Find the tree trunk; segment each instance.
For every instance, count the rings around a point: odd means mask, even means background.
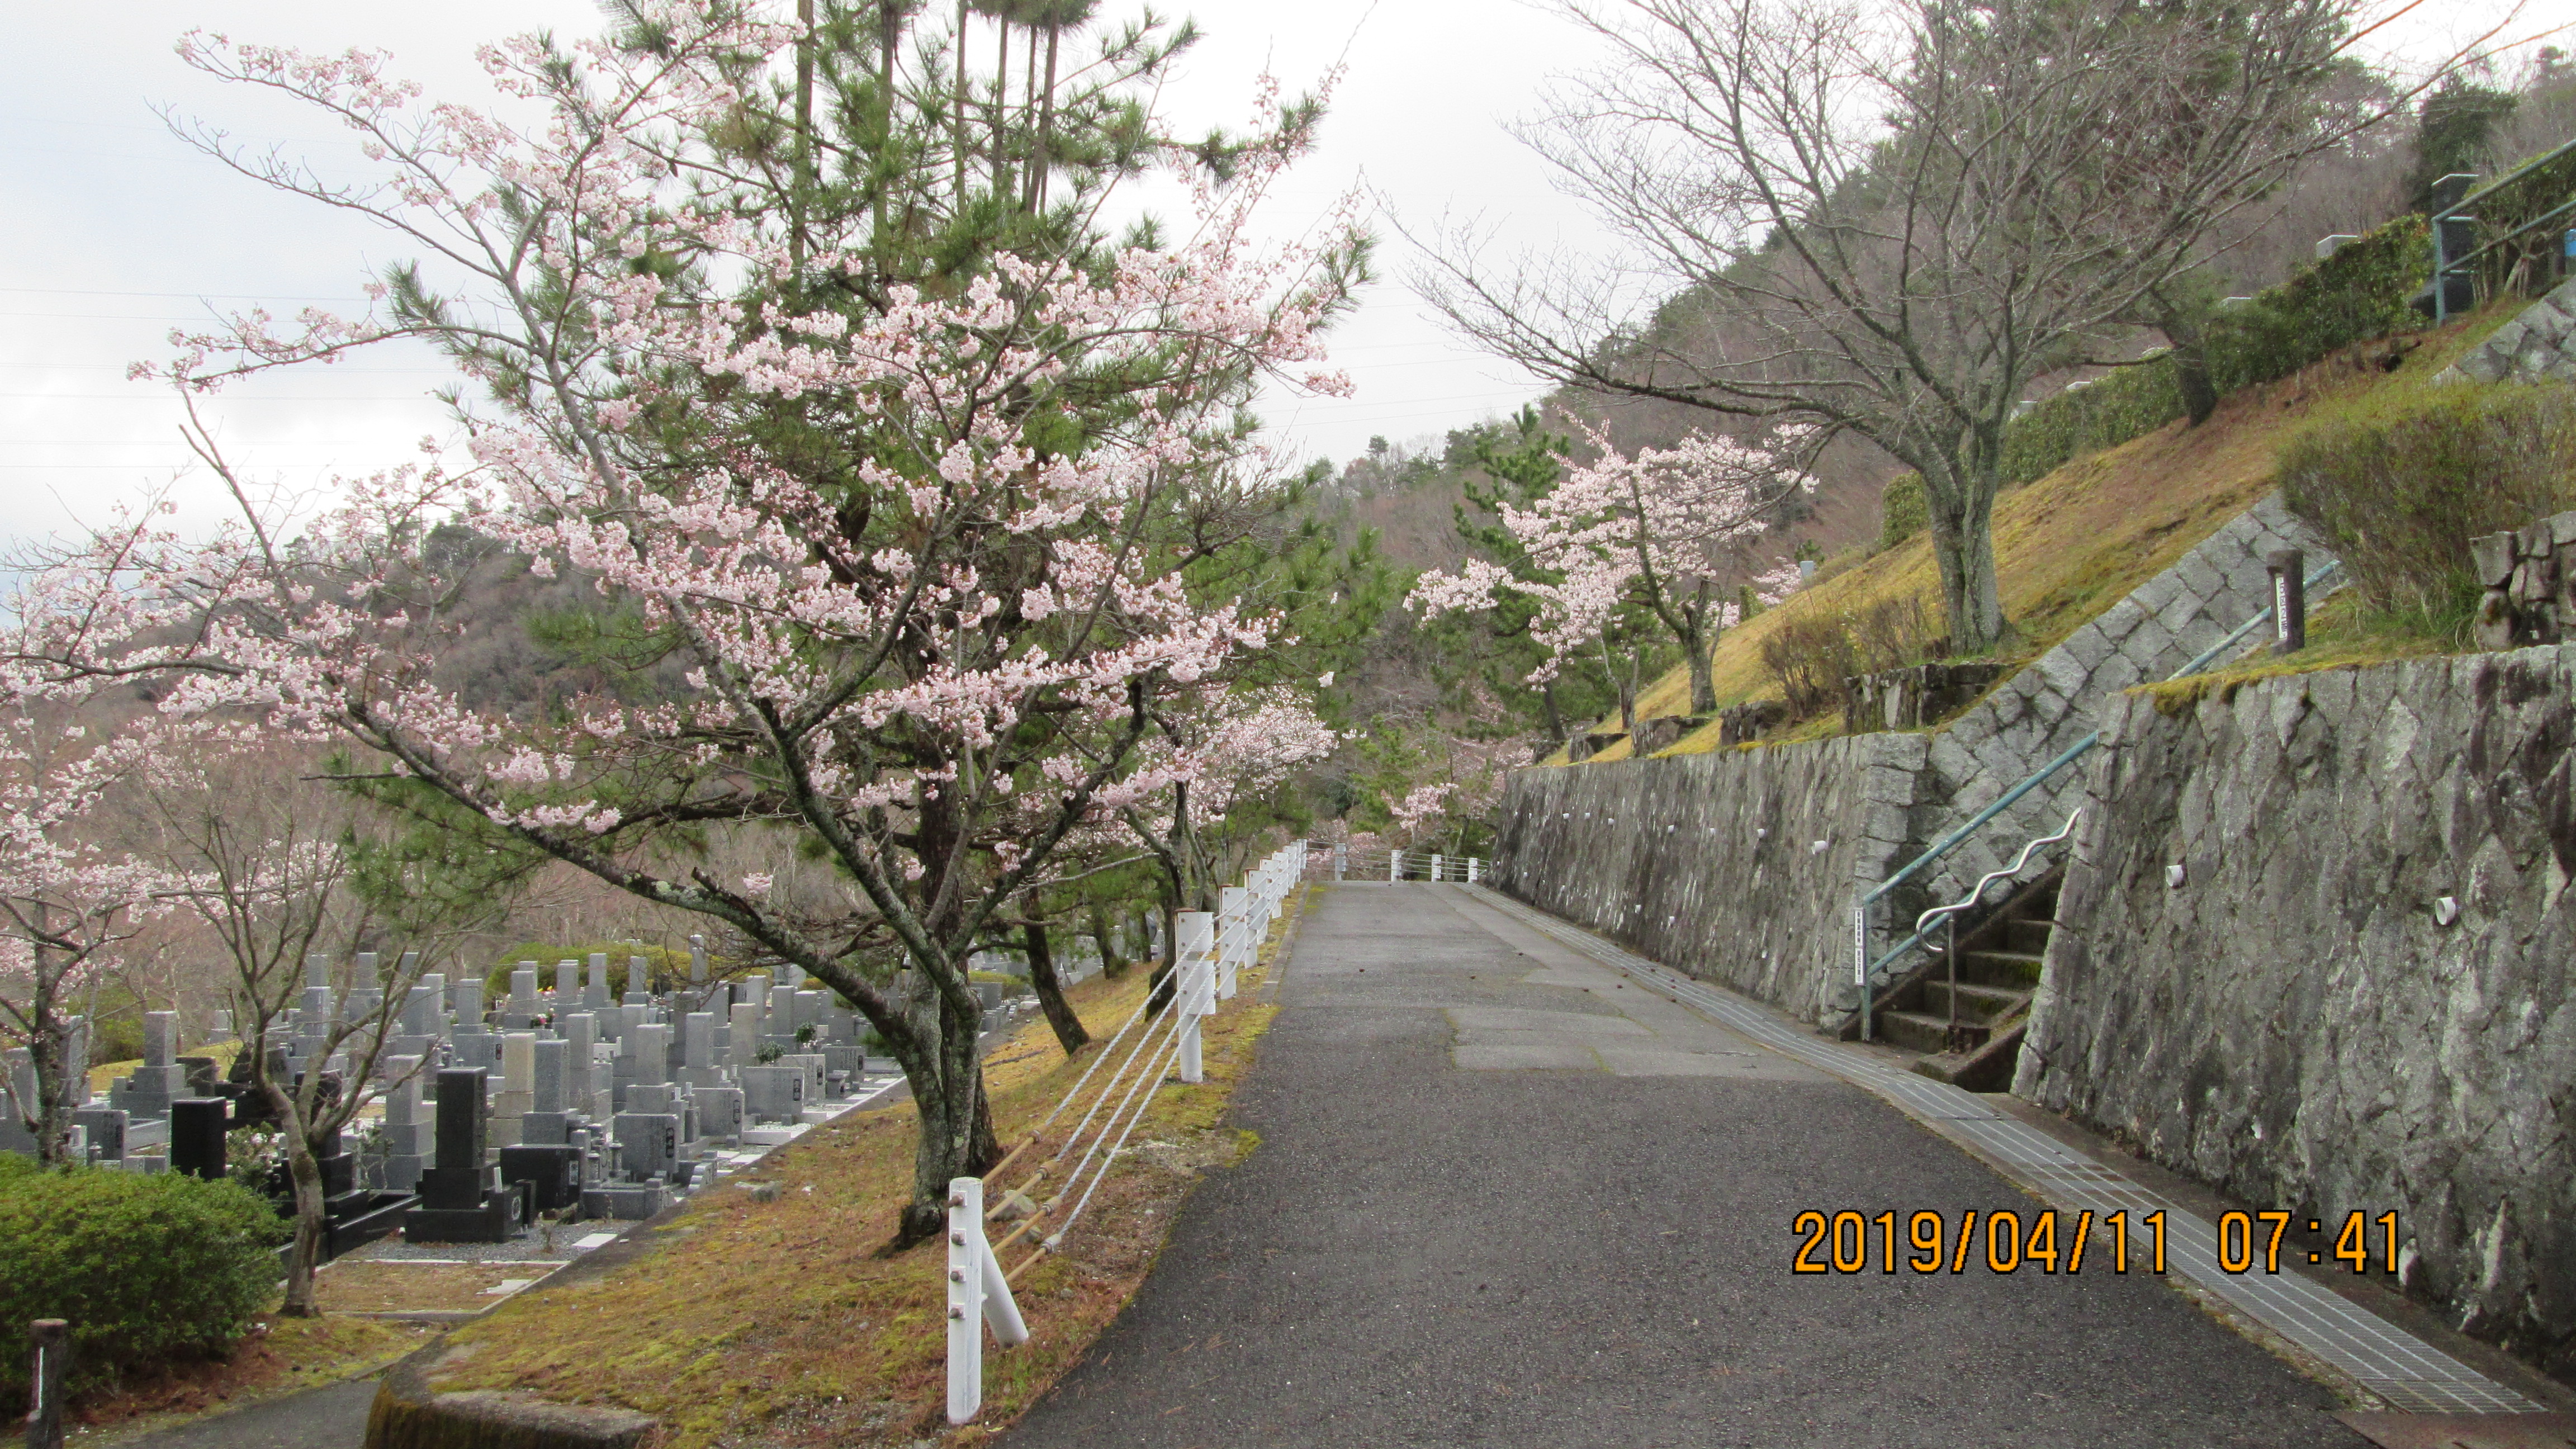
[[[913,1194],[900,1216],[896,1237],[880,1252],[890,1255],[941,1236],[945,1230],[948,1183],[955,1177],[981,1175],[1000,1158],[981,1069],[979,1012],[970,999],[962,1013],[943,991],[936,996],[934,1023],[914,1019],[916,1026],[930,1027],[936,1036],[926,1047],[915,1031],[892,1045],[914,1091],[919,1120]]]
[[[1937,497],[1927,483],[1933,549],[1939,570],[1952,657],[1963,658],[1987,652],[2004,638],[1991,526],[1992,489],[1969,483],[1942,489]]]
[[[1713,644],[1706,621],[1709,607],[1707,579],[1699,583],[1696,603],[1682,614],[1681,645],[1689,662],[1690,713],[1695,716],[1711,716],[1717,709],[1713,680]]]
[[[795,196],[790,218],[791,269],[801,268],[807,248],[807,212],[812,196],[812,126],[811,121],[814,60],[811,30],[814,18],[813,0],[798,0],[797,17],[804,30],[795,44],[795,125],[794,174]]]
[[[991,114],[992,178],[993,198],[997,206],[1007,204],[1006,198],[1012,193],[1009,184],[1009,162],[1005,140],[1007,123],[1011,25],[1007,16],[997,17],[999,45]]]
[[[1122,978],[1129,965],[1118,953],[1113,937],[1114,933],[1106,911],[1103,907],[1095,904],[1088,908],[1087,917],[1088,930],[1099,950],[1104,977],[1113,980]]]
[[[1551,677],[1541,687],[1542,700],[1549,737],[1555,747],[1561,749],[1568,745],[1568,735],[1554,689],[1554,681]]]
[[[2209,366],[2205,330],[2193,315],[2159,297],[2155,299],[2159,309],[2155,324],[2167,339],[2178,391],[2187,410],[2188,426],[2197,428],[2215,412],[2219,398]]]
[[[952,130],[954,181],[954,206],[962,213],[966,195],[966,170],[968,149],[966,135],[967,91],[966,38],[969,15],[969,0],[958,0],[955,42],[955,78],[952,117]]]
[[[67,1024],[43,1002],[37,1003],[36,1029],[29,1042],[36,1092],[34,1129],[39,1163],[50,1168],[64,1165],[69,1159],[70,1106],[76,1085],[70,1081]]]
[[[1029,163],[1030,168],[1027,189],[1027,209],[1033,213],[1043,209],[1051,167],[1051,147],[1055,108],[1054,88],[1058,78],[1058,58],[1062,28],[1061,24],[1049,25],[1045,72],[1045,84],[1041,99],[1034,153]]]
[[[1024,937],[1033,988],[1043,1011],[1061,1046],[1070,1058],[1090,1041],[1087,1030],[1065,999],[1055,971],[1047,927],[1042,920],[1031,919],[1024,927]]]
[[[324,1185],[316,1156],[302,1128],[300,1111],[280,1114],[287,1119],[281,1141],[287,1153],[295,1207],[295,1230],[286,1267],[284,1298],[280,1312],[287,1317],[322,1317],[314,1291],[314,1277],[327,1227]]]

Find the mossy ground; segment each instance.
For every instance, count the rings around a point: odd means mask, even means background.
[[[766,1204],[731,1186],[702,1194],[661,1229],[653,1250],[594,1275],[570,1274],[527,1291],[452,1337],[457,1354],[435,1381],[440,1390],[520,1388],[557,1401],[612,1404],[656,1415],[666,1449],[708,1445],[877,1445],[980,1438],[984,1426],[951,1433],[944,1424],[943,1254],[936,1243],[880,1258],[909,1188],[916,1115],[904,1104],[820,1128],[769,1158],[757,1176],[784,1189]],[[1252,1144],[1220,1126],[1226,1104],[1275,1008],[1253,1000],[1259,977],[1247,972],[1241,995],[1205,1024],[1205,1084],[1162,1086],[1115,1169],[1060,1252],[1038,1259],[1014,1286],[1033,1336],[1023,1347],[987,1350],[985,1427],[1006,1426],[1075,1361],[1132,1295],[1161,1247],[1174,1211],[1204,1170],[1236,1161]],[[1069,1063],[1041,1019],[993,1054],[987,1078],[998,1130],[1006,1148],[1021,1139],[1098,1053],[1096,1047]],[[1116,981],[1094,978],[1067,994],[1096,1040],[1109,1036],[1144,999],[1148,973],[1139,967]],[[995,1184],[1016,1187],[1026,1173],[1015,1167]],[[1016,1269],[1024,1250],[1006,1247],[1004,1266]]]
[[[2274,487],[2276,452],[2305,427],[2334,425],[2420,387],[2525,304],[2510,299],[2449,327],[2429,333],[2393,373],[2360,363],[2377,352],[2368,346],[2332,356],[2292,378],[2232,394],[2199,429],[2178,421],[2118,446],[2074,459],[2045,477],[2000,496],[1994,509],[1995,544],[2003,605],[2014,635],[1994,657],[2010,666],[2036,657],[2179,558]],[[1938,577],[1928,537],[1920,534],[1880,553],[1843,555],[1820,565],[1817,581],[1783,605],[1725,633],[1713,654],[1713,676],[1720,708],[1779,694],[1760,657],[1762,640],[1783,621],[1819,611],[1857,616],[1885,602],[1916,598],[1935,621],[1939,615]],[[1639,719],[1683,713],[1689,705],[1687,671],[1677,667],[1639,695]],[[2383,626],[2373,647],[2358,637],[2345,641],[2360,664],[2364,647],[2440,653],[2440,641],[2397,638]],[[1840,734],[1838,716],[1804,721],[1764,743],[1781,743]],[[1718,748],[1714,724],[1681,739],[1662,754],[1702,753]],[[1629,758],[1629,743],[1621,739],[1590,759],[1600,763]],[[1616,729],[1615,715],[1593,728]],[[2312,631],[2313,648],[2329,642]]]
[[[351,1317],[288,1320],[271,1313],[223,1357],[173,1365],[158,1373],[138,1376],[87,1397],[72,1408],[71,1419],[85,1429],[84,1443],[109,1444],[376,1371],[429,1341],[434,1329]]]
[[[2456,651],[2454,642],[2445,636],[2429,635],[2365,611],[2357,597],[2346,591],[2326,600],[2310,613],[2304,648],[2290,655],[2276,655],[2266,646],[2222,667],[2172,681],[2137,686],[2129,692],[2147,695],[2169,716],[2180,717],[2212,694],[2229,701],[2244,684],[2266,678],[2370,666],[2402,659],[2435,656]]]

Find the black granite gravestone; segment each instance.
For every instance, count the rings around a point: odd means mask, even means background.
[[[577,1208],[581,1200],[581,1168],[584,1149],[574,1145],[519,1145],[500,1148],[500,1171],[505,1184],[529,1183],[533,1190],[533,1209],[540,1212],[557,1212],[567,1208]]]
[[[212,1180],[224,1178],[226,1171],[225,1139],[229,1101],[219,1098],[182,1098],[171,1103],[169,1154],[170,1170]]]
[[[495,1190],[486,1160],[486,1068],[448,1068],[437,1073],[436,1165],[420,1174],[420,1204],[409,1209],[403,1231],[411,1242],[503,1242],[524,1218],[525,1191],[521,1189]]]

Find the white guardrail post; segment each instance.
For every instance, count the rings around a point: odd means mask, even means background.
[[[1232,999],[1236,993],[1237,974],[1251,954],[1250,891],[1247,887],[1223,887],[1220,892],[1220,942],[1213,996],[1219,1000]]]
[[[1309,850],[1300,840],[1275,853],[1246,876],[1246,885],[1222,889],[1223,913],[1178,912],[1174,1012],[1178,1018],[1177,1041],[1166,1048],[1177,1057],[1177,1076],[1187,1084],[1204,1080],[1200,1020],[1214,1013],[1217,996],[1234,996],[1240,967],[1257,963],[1259,944],[1308,866]],[[947,1202],[947,1419],[960,1426],[977,1418],[983,1401],[983,1334],[988,1325],[996,1343],[1008,1347],[1028,1341],[1027,1327],[985,1229],[984,1179],[963,1177],[950,1180]],[[1123,1150],[1126,1136],[1142,1118],[1146,1102],[1127,1107],[1165,1059],[1159,1050],[1151,1056],[1045,1212],[1053,1212],[1103,1144],[1093,1190]],[[1064,1224],[1041,1242],[1051,1250],[1091,1199],[1087,1189]],[[1095,1115],[1127,1067],[1124,1061],[1103,1086]],[[1070,1106],[1089,1078],[1088,1072],[1057,1110]],[[1110,1143],[1109,1131],[1124,1115],[1125,1126]],[[1092,1119],[1087,1114],[1073,1136],[1080,1139]],[[1055,1153],[1058,1160],[1075,1144],[1070,1138]],[[1140,1037],[1128,1060],[1144,1050],[1147,1039]],[[1148,1015],[1141,1006],[1129,1027]],[[1344,859],[1341,848],[1335,847],[1336,866]]]
[[[1178,1076],[1183,1083],[1195,1084],[1203,1081],[1202,1045],[1199,1018],[1213,1010],[1206,996],[1212,985],[1213,961],[1217,949],[1215,917],[1209,912],[1186,911],[1178,913],[1179,930],[1175,988],[1179,994],[1174,1008],[1179,1015]]]
[[[988,1323],[998,1344],[1010,1346],[1025,1342],[1030,1335],[984,1230],[983,1183],[979,1177],[952,1178],[948,1198],[947,1309],[947,1419],[953,1426],[968,1423],[981,1411],[983,1390],[982,1357],[983,1334]]]

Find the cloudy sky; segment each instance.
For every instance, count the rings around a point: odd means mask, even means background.
[[[188,28],[310,49],[380,46],[437,98],[483,95],[470,52],[482,40],[542,26],[570,36],[595,30],[598,12],[584,0],[454,0],[421,9],[276,0],[132,0],[119,6],[18,4],[0,79],[0,257],[0,541],[53,533],[182,475],[189,462],[166,391],[123,377],[129,362],[164,356],[166,331],[236,307],[360,306],[358,284],[404,250],[368,224],[270,194],[177,142],[155,111],[165,108],[351,174],[363,165],[344,134],[277,101],[212,85],[181,65],[171,45]],[[1242,119],[1249,78],[1269,69],[1294,90],[1347,63],[1321,148],[1267,216],[1283,235],[1302,230],[1354,186],[1393,198],[1408,222],[1481,216],[1508,246],[1600,252],[1602,238],[1503,129],[1546,79],[1585,60],[1578,35],[1543,8],[1507,0],[1196,0],[1183,6],[1210,34],[1164,97],[1166,111],[1194,126]],[[1387,276],[1334,345],[1360,389],[1352,400],[1279,400],[1266,411],[1285,442],[1307,455],[1347,458],[1372,436],[1417,437],[1507,410],[1536,391],[1525,376],[1453,344],[1402,285],[1402,251],[1389,246]],[[230,454],[263,476],[299,485],[409,460],[420,438],[447,434],[440,408],[423,396],[444,374],[424,351],[387,348],[358,361],[238,386],[209,406]],[[2470,0],[2389,38],[2399,51],[2424,51],[2505,0]],[[202,476],[178,485],[192,512],[211,506]]]

